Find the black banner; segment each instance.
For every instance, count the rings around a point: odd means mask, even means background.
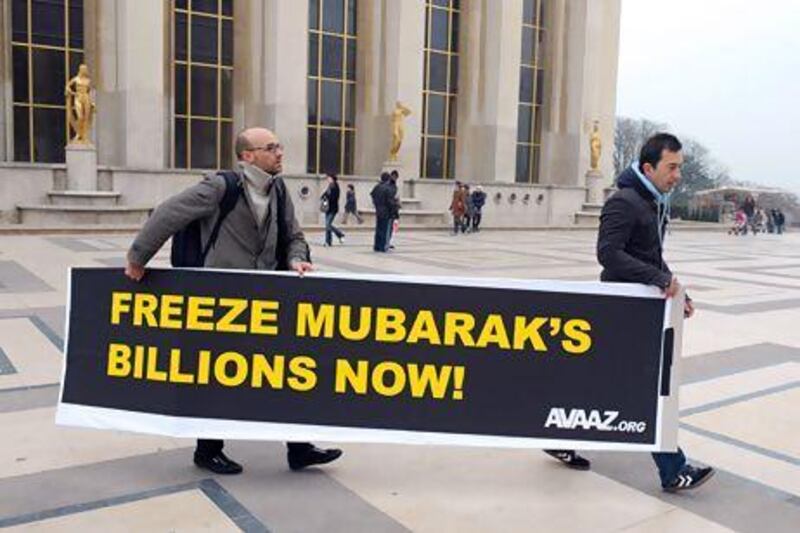
[[[84,268],[71,270],[66,363],[58,421],[62,423],[135,430],[182,436],[429,442],[546,447],[564,444],[578,448],[661,449],[674,440],[675,427],[666,434],[658,432],[663,397],[670,395],[673,332],[665,324],[665,300],[652,289],[629,285],[369,276],[293,275],[265,272],[150,269],[141,283],[130,282],[119,269]],[[671,352],[662,356],[666,330]]]

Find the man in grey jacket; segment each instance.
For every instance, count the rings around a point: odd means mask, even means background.
[[[205,257],[204,266],[223,269],[275,270],[285,267],[301,275],[312,270],[308,245],[294,215],[293,203],[285,190],[285,185],[278,175],[282,170],[283,147],[274,133],[264,128],[251,128],[243,131],[237,136],[235,149],[238,160],[237,172],[241,189],[237,202],[221,224],[217,238]],[[145,274],[145,266],[167,240],[194,220],[200,220],[203,245],[208,242],[219,213],[220,203],[226,190],[226,179],[221,175],[209,174],[201,182],[162,202],[136,237],[127,254],[126,276],[138,282]],[[193,461],[197,466],[219,474],[239,474],[243,467],[223,454],[223,440],[198,439]],[[342,450],[317,448],[310,443],[288,443],[287,460],[292,471],[312,465],[329,463],[341,456]]]

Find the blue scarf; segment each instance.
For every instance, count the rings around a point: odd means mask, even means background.
[[[663,230],[670,214],[670,206],[671,192],[663,193],[639,170],[639,161],[633,161],[631,167],[638,179],[653,196],[656,201],[658,209],[658,233],[660,243],[663,249]]]

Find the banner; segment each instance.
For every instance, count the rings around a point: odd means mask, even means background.
[[[150,269],[140,284],[127,279],[120,268],[75,268],[70,271],[65,364],[56,422],[62,424],[136,431],[182,437],[457,444],[512,447],[641,450],[675,450],[677,435],[677,364],[680,358],[682,299],[665,300],[655,288],[636,285],[544,281],[323,274],[298,275],[276,272]]]

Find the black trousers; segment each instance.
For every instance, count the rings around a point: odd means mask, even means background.
[[[195,453],[200,456],[205,457],[211,457],[221,452],[224,446],[224,440],[208,439],[198,439]],[[304,442],[288,442],[287,446],[289,453],[302,453],[312,448],[314,446],[310,443]]]
[[[389,217],[377,216],[376,221],[376,225],[374,241],[374,251],[379,252],[385,252],[388,244],[387,239],[389,227],[391,220]]]

